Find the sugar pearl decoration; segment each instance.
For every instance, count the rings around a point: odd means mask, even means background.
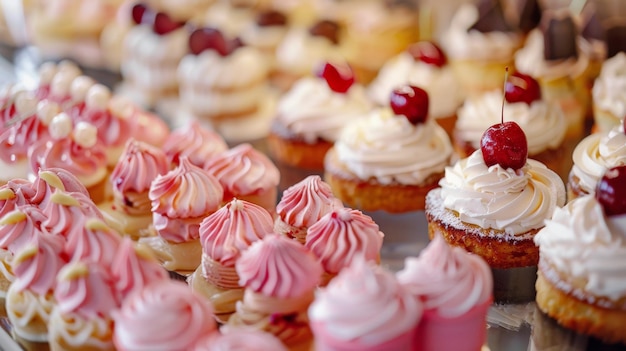
[[[110,101],[108,106],[111,112],[117,117],[121,119],[125,119],[130,118],[133,112],[133,105],[131,101],[124,97],[117,95],[119,96],[113,96]]]
[[[111,93],[109,89],[105,86],[101,84],[96,84],[91,86],[87,92],[85,102],[87,107],[91,109],[102,110],[106,109],[108,105],[111,98]]]
[[[70,117],[66,113],[62,112],[53,117],[49,125],[49,130],[51,137],[58,140],[68,137],[72,132],[72,121]]]
[[[87,122],[80,122],[76,124],[73,133],[73,137],[75,142],[79,145],[85,148],[91,148],[96,144],[97,140],[97,128],[93,125]]]
[[[37,105],[37,116],[42,123],[47,126],[50,125],[54,117],[61,112],[60,106],[56,103],[46,100],[41,100]]]
[[[23,117],[27,117],[33,115],[36,111],[38,101],[32,92],[22,91],[15,95],[15,99],[14,102],[17,113]]]
[[[41,65],[38,72],[40,80],[40,84],[44,85],[51,84],[51,83],[57,72],[57,67],[54,63],[50,62],[46,62]]]
[[[75,78],[72,83],[70,89],[70,93],[73,100],[77,102],[84,101],[86,97],[88,91],[95,83],[93,79],[87,76],[82,75]]]
[[[67,96],[70,92],[70,87],[74,79],[73,76],[64,72],[59,72],[53,77],[51,84],[51,94],[56,96],[61,97]]]
[[[76,77],[82,74],[81,70],[76,64],[72,62],[67,60],[64,60],[58,63],[58,72],[62,72],[69,75],[73,77]]]

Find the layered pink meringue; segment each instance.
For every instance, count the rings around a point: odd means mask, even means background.
[[[27,244],[31,242],[38,235],[42,235],[41,224],[46,218],[44,213],[37,207],[29,205],[19,206],[14,210],[4,215],[0,220],[0,249],[9,251],[14,254]]]
[[[180,282],[165,280],[159,280],[132,294],[123,301],[121,309],[113,314],[115,323],[114,336],[114,342],[117,349],[121,351],[131,351],[156,348],[166,350],[179,351],[190,350],[202,337],[217,332],[216,322],[213,318],[213,310],[206,300],[192,292],[186,284]]]
[[[44,232],[54,235],[59,235],[67,238],[71,236],[73,231],[82,231],[85,222],[87,218],[96,218],[101,219],[103,218],[101,213],[90,198],[80,193],[69,193],[57,190],[50,196],[50,199],[43,211],[46,216],[46,220],[41,225]]]
[[[72,231],[68,236],[65,246],[65,252],[70,257],[70,261],[97,262],[106,267],[110,267],[118,252],[118,249],[121,242],[121,237],[101,220],[96,218],[88,218],[84,223],[83,230]]]
[[[63,253],[63,246],[65,241],[63,237],[43,234],[44,235],[35,235],[29,243],[16,252],[13,262],[13,272],[16,278],[11,288],[17,291],[30,290],[40,295],[44,295],[53,291],[56,280],[56,275],[65,264],[68,261]]]
[[[42,208],[46,207],[52,194],[56,189],[70,193],[80,193],[88,198],[89,193],[85,187],[75,175],[68,171],[62,168],[48,168],[50,169],[40,170],[32,184],[29,194],[29,202]]]
[[[168,158],[173,164],[178,165],[180,157],[188,157],[191,163],[199,167],[203,167],[211,158],[228,150],[228,146],[222,137],[214,131],[206,128],[198,122],[194,120],[185,126],[175,130],[170,134],[163,146],[163,148]]]
[[[307,229],[325,215],[334,209],[343,207],[341,201],[334,196],[329,185],[323,181],[319,175],[311,175],[285,190],[281,199],[276,208],[277,212],[277,216],[274,227],[277,234],[282,234],[295,239],[304,244]]]

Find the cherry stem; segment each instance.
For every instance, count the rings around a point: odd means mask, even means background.
[[[503,115],[504,111],[504,107],[506,98],[506,85],[508,78],[509,67],[507,65],[505,68],[505,76],[503,90],[503,96],[501,110],[501,124],[503,124],[504,120]]]

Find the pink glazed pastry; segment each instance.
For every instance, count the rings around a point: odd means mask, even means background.
[[[243,301],[237,304],[236,313],[232,315],[228,322],[226,331],[237,328],[248,328],[266,331],[276,336],[291,350],[310,350],[312,339],[307,312],[308,307],[314,298],[314,290],[318,283],[322,272],[322,267],[313,254],[297,242],[280,235],[269,235],[262,240],[254,243],[242,255],[236,265],[237,272],[240,277],[240,284],[245,287],[245,291]]]
[[[164,175],[159,175],[151,184],[149,196],[152,203],[154,235],[140,238],[139,243],[152,249],[165,268],[172,271],[191,272],[197,268],[201,260],[202,251],[199,239],[199,232],[200,224],[203,219],[218,210],[223,198],[224,190],[216,178],[207,172],[191,163],[187,158],[182,158],[179,166]]]
[[[215,310],[215,315],[218,320],[225,323],[235,310],[235,304],[243,298],[244,290],[239,284],[240,278],[234,266],[244,250],[254,243],[273,233],[271,215],[263,208],[252,203],[237,199],[233,200],[217,211],[204,219],[200,225],[200,241],[202,248],[202,257],[201,264],[189,278],[189,283],[192,289],[210,300]]]
[[[114,330],[114,345],[120,351],[155,350],[182,351],[189,351],[202,338],[217,332],[217,326],[213,316],[213,310],[209,302],[201,296],[197,295],[184,283],[168,280],[159,280],[128,296],[122,303],[121,308],[113,313],[115,325]]]
[[[224,188],[224,202],[229,202],[232,198],[236,198],[254,203],[260,205],[272,214],[275,212],[277,195],[277,189],[280,179],[280,174],[278,169],[266,155],[255,149],[249,144],[241,144],[207,161],[204,167],[210,173],[217,177]]]
[[[120,303],[114,287],[114,281],[108,269],[95,261],[78,261],[69,263],[62,268],[58,275],[54,293],[56,303],[50,317],[48,342],[52,351],[77,351],[86,349],[95,350],[114,350],[113,340],[113,321],[111,313],[119,307]]]
[[[320,290],[308,311],[315,339],[315,351],[349,351],[353,350],[368,351],[410,351],[415,328],[422,314],[422,304],[411,296],[408,290],[401,286],[392,273],[378,266],[372,261],[367,261],[361,256],[357,256],[327,287]]]
[[[424,314],[414,337],[414,350],[442,350],[477,351],[481,349],[486,340],[486,315],[492,301],[493,281],[491,270],[485,261],[479,256],[471,254],[461,248],[449,246],[441,236],[437,235],[419,257],[410,257],[406,259],[404,269],[397,273],[398,280],[416,299],[424,304]]]
[[[325,215],[308,229],[305,246],[315,254],[321,262],[325,272],[322,277],[321,286],[325,286],[357,257],[361,256],[370,261],[380,262],[380,251],[382,247],[384,234],[379,230],[379,226],[368,216],[359,211],[348,208],[337,208]]]
[[[343,207],[340,200],[333,196],[330,186],[322,180],[320,176],[316,175],[311,175],[285,190],[281,199],[277,206],[277,216],[274,225],[274,229],[277,234],[281,234],[294,239],[304,244],[306,240],[307,229],[325,215],[335,208],[339,208]]]

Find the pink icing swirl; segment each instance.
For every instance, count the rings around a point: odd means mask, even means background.
[[[241,144],[209,160],[204,168],[217,177],[224,188],[224,198],[227,202],[234,197],[245,195],[259,194],[269,189],[275,188],[279,184],[280,176],[278,169],[267,156],[256,150],[249,144]]]
[[[76,122],[83,121],[88,122],[96,127],[98,131],[97,136],[98,140],[108,147],[120,147],[126,143],[134,134],[136,127],[136,123],[134,119],[130,118],[122,118],[117,116],[108,109],[90,108],[86,106],[76,115]]]
[[[180,158],[187,157],[195,165],[202,168],[208,160],[217,155],[228,150],[228,146],[222,137],[215,132],[204,127],[198,121],[193,121],[182,128],[175,130],[171,133],[162,148],[170,161],[175,164],[179,163]]]
[[[127,143],[122,155],[112,172],[111,179],[115,195],[123,197],[123,194],[128,191],[140,193],[149,191],[152,181],[159,175],[166,174],[170,169],[168,160],[165,154],[162,150],[145,143],[131,139]]]
[[[320,280],[323,269],[315,256],[299,243],[286,237],[278,235],[268,235],[263,240],[253,243],[241,256],[236,264],[236,270],[240,277],[240,285],[266,296],[280,298],[296,298],[311,292],[317,285]]]
[[[332,274],[336,274],[349,264],[356,256],[364,256],[366,260],[378,261],[383,241],[384,234],[379,230],[379,226],[368,216],[359,211],[348,208],[338,208],[325,215],[308,229],[305,246],[311,250],[321,261],[325,271]]]
[[[57,190],[52,195],[49,201],[43,211],[46,216],[46,220],[42,224],[42,228],[44,232],[55,235],[60,235],[66,238],[71,236],[72,231],[82,231],[85,222],[87,218],[95,218],[104,219],[100,211],[89,197],[80,193],[69,193]]]
[[[129,296],[123,302],[120,310],[113,313],[115,323],[114,334],[114,343],[118,350],[122,351],[158,349],[176,351],[190,350],[201,338],[212,333],[216,333],[216,323],[213,317],[213,310],[208,301],[204,297],[197,295],[184,283],[167,280],[160,280],[150,284],[143,289]]]
[[[232,201],[214,213],[203,220],[200,226],[200,242],[202,246],[204,254],[213,260],[218,262],[224,266],[233,267],[241,252],[248,248],[251,244],[273,233],[273,220],[270,214],[263,208],[255,204],[237,199],[233,199]]]
[[[3,130],[0,134],[0,159],[6,163],[13,163],[28,156],[28,150],[30,146],[36,143],[45,144],[49,137],[48,128],[38,119],[35,114]]]
[[[0,219],[0,248],[7,250],[14,254],[31,241],[36,236],[42,234],[41,228],[41,224],[46,218],[44,213],[37,207],[30,205],[18,206],[14,211],[8,213]]]
[[[16,278],[13,283],[17,291],[30,290],[42,296],[52,291],[55,285],[56,279],[58,273],[67,261],[63,252],[64,238],[59,236],[55,236],[43,234],[41,235],[35,235],[32,241],[16,252],[12,264],[13,272]]]
[[[0,186],[0,219],[6,214],[14,210],[19,206],[30,204],[30,197],[32,193],[31,188],[31,183],[23,179],[14,179],[8,181],[7,184]]]
[[[286,351],[288,350],[280,340],[272,334],[258,330],[242,328],[233,328],[224,334],[220,334],[216,333],[203,338],[194,346],[193,351]]]
[[[122,300],[135,291],[139,291],[149,284],[156,281],[169,279],[168,273],[149,252],[144,249],[140,249],[130,238],[125,237],[122,241],[118,248],[117,253],[111,266],[111,270],[114,279],[117,292],[120,294]]]
[[[93,176],[99,173],[106,174],[107,160],[107,158],[104,146],[101,142],[97,142],[93,147],[87,148],[78,145],[71,137],[57,140],[40,140],[33,145],[29,150],[29,155],[31,170],[35,174],[41,169],[57,168],[62,168],[71,172],[84,183],[85,179]]]
[[[459,316],[490,299],[492,295],[493,281],[491,270],[485,261],[479,256],[470,254],[461,248],[449,246],[440,235],[436,235],[432,242],[422,252],[418,257],[410,257],[406,259],[404,269],[397,274],[399,281],[415,296],[423,301],[426,310],[435,310],[439,315],[450,318]]]
[[[317,175],[312,175],[307,177],[303,180],[285,190],[281,199],[277,206],[277,214],[283,222],[295,227],[309,227],[330,211],[337,207],[342,207],[341,202],[333,196],[330,186],[326,183],[322,181],[321,177]]]
[[[70,261],[83,261],[98,262],[107,267],[111,265],[117,253],[122,238],[112,229],[105,224],[102,220],[94,218],[88,218],[85,223],[82,230],[73,231],[68,235],[65,247],[66,254],[70,257]]]
[[[346,269],[342,270],[336,278],[330,282],[328,286],[317,293],[315,300],[309,308],[309,316],[315,337],[320,338],[329,336],[333,339],[344,341],[354,341],[364,345],[379,345],[415,328],[421,317],[423,311],[422,306],[415,298],[398,283],[393,274],[375,265],[373,261],[366,262],[362,256],[357,256]]]
[[[45,208],[52,193],[57,189],[70,193],[80,193],[88,197],[89,195],[87,190],[77,177],[67,170],[60,168],[50,168],[40,170],[30,189],[29,200],[32,204],[38,205],[42,208]]]
[[[162,118],[150,112],[143,110],[137,106],[133,106],[130,118],[137,120],[137,126],[133,137],[137,140],[148,143],[148,144],[160,147],[165,143],[170,134],[170,130],[168,126]]]
[[[99,263],[94,261],[79,261],[69,263],[59,272],[54,292],[54,296],[57,304],[56,307],[61,314],[76,314],[86,319],[106,318],[111,315],[112,311],[119,307],[120,303],[114,290],[114,282],[110,273],[106,268]]]

